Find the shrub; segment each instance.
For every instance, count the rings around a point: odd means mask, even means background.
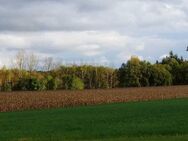
[[[46,78],[46,86],[47,90],[56,90],[58,86],[58,80],[57,79],[52,77],[53,76],[48,75]]]
[[[28,90],[29,83],[28,79],[24,78],[20,78],[16,83],[14,87],[14,90]]]
[[[12,91],[12,84],[9,82],[5,82],[2,87],[2,91],[4,91],[8,92]]]
[[[67,75],[63,77],[63,88],[71,90],[80,90],[84,89],[84,85],[83,81],[79,78],[75,76],[73,76]]]
[[[32,78],[28,81],[30,81],[30,86],[29,90],[35,90],[33,91],[39,90],[43,87],[40,86],[42,86],[39,80],[35,78]]]
[[[80,79],[77,77],[73,77],[72,84],[72,85],[71,89],[74,90],[83,90],[84,88],[84,84],[81,79]]]
[[[17,83],[14,89],[17,90],[29,90],[31,91],[44,90],[45,88],[44,82],[43,84],[42,81],[38,80],[39,79],[32,77],[34,78],[21,78]]]

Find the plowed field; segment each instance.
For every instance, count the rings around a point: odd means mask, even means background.
[[[159,87],[137,88],[133,88],[117,89],[95,90],[73,91],[52,91],[30,92],[16,92],[0,93],[0,112],[15,111],[20,110],[37,109],[66,107],[70,107],[88,105],[100,104],[113,103],[125,102],[134,101],[141,101],[156,100],[167,99],[184,98],[188,97],[188,86],[173,86],[169,87]]]

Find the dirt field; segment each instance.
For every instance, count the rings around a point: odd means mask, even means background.
[[[172,86],[170,87],[160,87],[138,88],[132,88],[118,89],[96,90],[73,91],[60,91],[26,92],[16,92],[4,93],[0,93],[0,112],[15,111],[20,110],[49,108],[68,107],[86,105],[100,104],[111,103],[123,102],[134,101],[138,101],[157,100],[161,99],[182,98],[188,98],[188,86]]]

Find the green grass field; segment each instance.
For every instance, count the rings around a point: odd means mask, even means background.
[[[178,100],[152,101],[150,102],[136,102],[115,104],[92,106],[82,107],[63,109],[59,109],[27,111],[20,112],[0,113],[0,141],[12,140],[27,141],[39,141],[43,140],[66,141],[80,140],[105,141],[152,141],[188,141],[188,99],[180,99]]]

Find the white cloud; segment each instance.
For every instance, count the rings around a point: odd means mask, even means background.
[[[169,56],[169,54],[164,54],[158,58],[161,59],[165,58]]]
[[[188,4],[187,0],[133,0],[82,0],[71,1],[69,0],[53,0],[48,0],[43,1],[39,0],[30,1],[20,0],[10,1],[0,0],[0,50],[2,55],[0,56],[1,62],[7,62],[8,58],[5,56],[10,56],[15,53],[18,49],[23,48],[36,53],[43,57],[50,56],[67,60],[76,60],[80,59],[89,60],[94,60],[97,58],[99,62],[112,62],[119,64],[128,59],[133,55],[140,56],[141,59],[147,59],[154,62],[156,59],[172,50],[185,57],[188,56],[184,48],[187,44],[188,30]]]
[[[137,45],[135,49],[138,51],[142,51],[146,48],[145,47],[144,43],[139,44],[138,47]]]
[[[14,47],[16,46],[17,48],[21,48],[25,46],[26,46],[27,43],[25,42],[24,38],[16,36],[9,34],[0,34],[0,43],[3,48],[3,46],[7,47],[5,46]]]
[[[83,59],[86,60],[94,60],[97,58],[105,58],[110,62],[118,64],[128,60],[133,55],[140,56],[140,59],[147,59],[151,61],[155,61],[162,54],[167,54],[171,50],[176,49],[176,44],[179,44],[179,42],[168,39],[163,39],[156,37],[142,37],[128,36],[115,32],[109,31],[111,32],[87,31],[79,31],[75,32],[25,32],[23,33],[11,32],[4,34],[0,34],[0,46],[1,46],[0,50],[4,49],[4,54],[8,55],[11,51],[12,54],[16,52],[19,48],[24,48],[29,51],[36,53],[41,57],[50,56],[57,58],[61,58],[67,60]],[[148,58],[148,56],[152,56],[152,58]]]

